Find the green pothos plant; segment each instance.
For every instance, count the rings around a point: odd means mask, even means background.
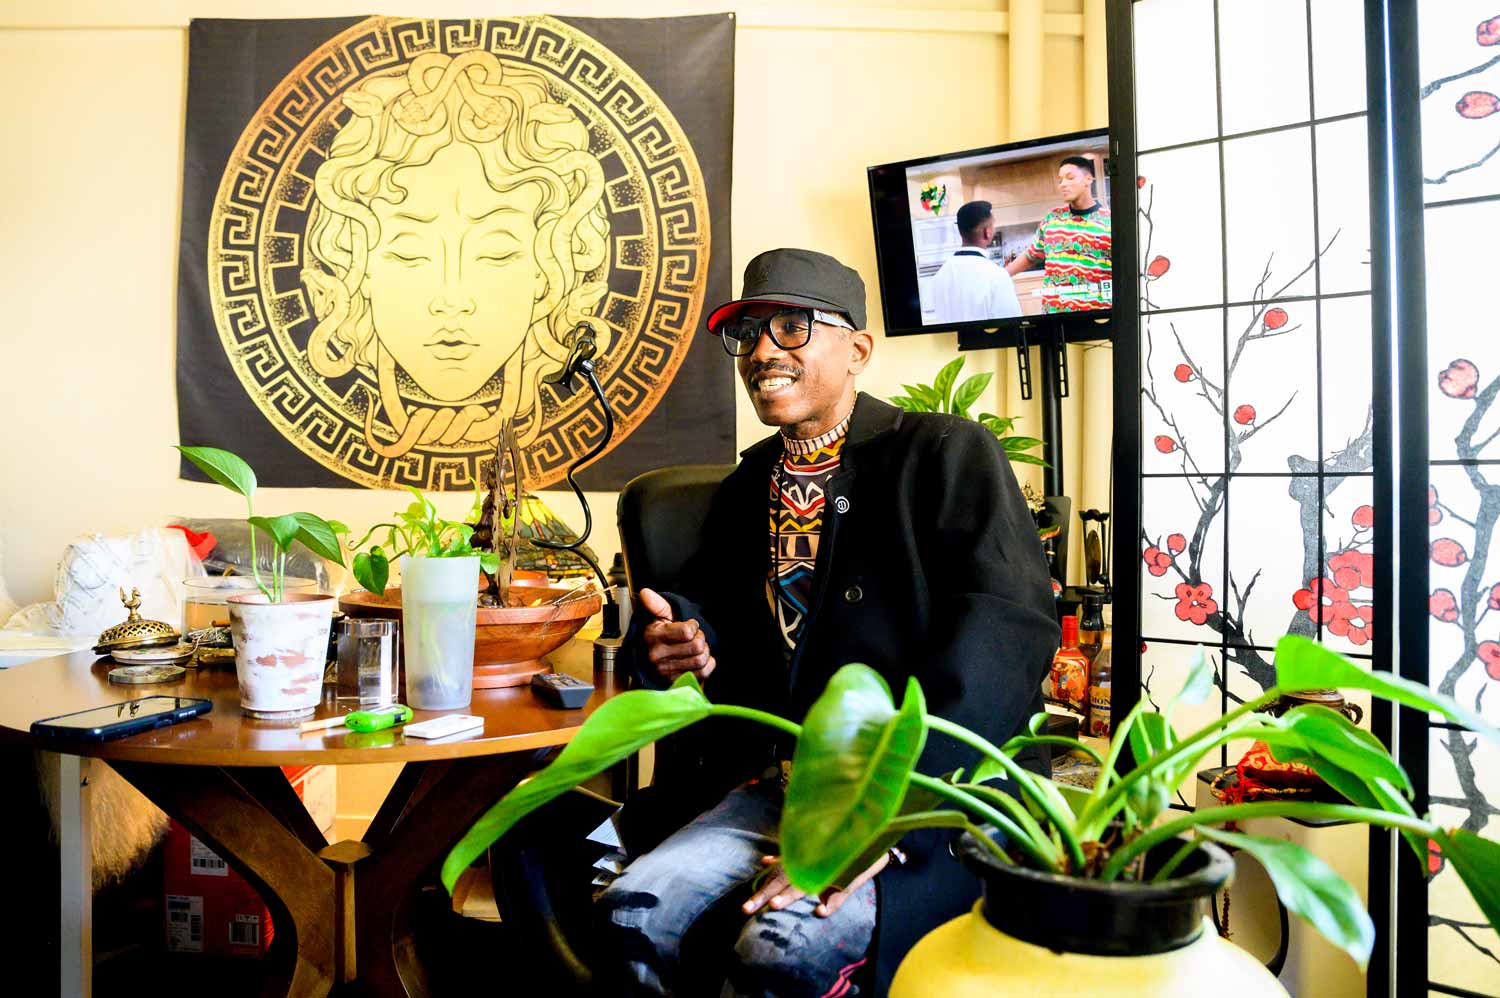
[[[811,895],[850,878],[911,830],[936,827],[966,831],[998,861],[1067,876],[1106,881],[1141,881],[1147,877],[1146,853],[1175,840],[1180,843],[1150,879],[1168,879],[1202,843],[1212,841],[1243,849],[1264,864],[1284,905],[1365,966],[1374,945],[1375,926],[1355,890],[1315,854],[1291,842],[1222,828],[1254,818],[1292,817],[1360,822],[1398,831],[1425,864],[1429,842],[1437,843],[1493,927],[1500,926],[1500,844],[1461,828],[1446,828],[1413,812],[1411,780],[1376,738],[1334,710],[1308,703],[1278,717],[1258,712],[1286,692],[1318,688],[1361,689],[1388,701],[1439,714],[1494,741],[1500,733],[1451,698],[1391,674],[1367,671],[1311,640],[1287,635],[1275,648],[1276,686],[1189,735],[1179,735],[1171,721],[1178,706],[1203,702],[1214,687],[1214,672],[1200,647],[1184,686],[1161,713],[1140,702],[1123,718],[1105,755],[1077,740],[1039,734],[1045,714],[1033,717],[1027,731],[999,746],[927,710],[919,683],[911,678],[898,707],[880,674],[859,663],[840,668],[800,725],[757,709],[710,703],[690,673],[665,690],[629,691],[602,704],[553,762],[492,806],[449,853],[441,872],[450,893],[463,870],[526,814],[654,741],[708,717],[743,717],[795,736],[797,740],[779,833],[784,869],[792,884]],[[1178,812],[1167,809],[1174,790],[1214,749],[1240,738],[1263,740],[1280,761],[1305,763],[1347,802],[1264,801]],[[1091,792],[1064,785],[1024,770],[1013,757],[1029,745],[1056,746],[1094,756],[1101,775]],[[974,767],[940,778],[915,771],[929,735],[956,739],[974,751]],[[1004,790],[990,784],[997,777],[1009,778]]]
[[[946,364],[938,373],[933,384],[902,385],[908,394],[890,397],[889,401],[907,411],[948,413],[976,421],[991,431],[999,440],[1009,460],[1018,463],[1048,466],[1042,458],[1026,452],[1042,446],[1043,441],[1037,438],[1011,434],[1017,418],[998,416],[987,412],[971,417],[970,410],[994,377],[990,372],[982,372],[971,376],[959,383],[958,378],[967,359],[961,356]]]
[[[357,582],[368,591],[383,595],[388,582],[390,560],[407,555],[419,557],[460,557],[479,556],[482,570],[492,575],[499,569],[500,555],[493,551],[476,549],[471,543],[475,528],[469,523],[445,520],[439,517],[435,506],[418,488],[407,486],[416,499],[391,522],[376,524],[358,541],[351,544],[350,549],[355,552],[351,568]],[[475,498],[468,519],[475,523],[479,521],[484,500],[476,485]],[[385,543],[372,546],[368,551],[360,551],[379,531],[385,531]]]
[[[286,560],[292,544],[299,543],[319,556],[343,566],[343,556],[338,537],[349,529],[345,524],[307,512],[298,512],[269,517],[254,514],[254,497],[258,484],[254,470],[242,458],[226,450],[203,446],[177,446],[180,453],[214,482],[244,497],[247,503],[247,522],[250,527],[251,566],[256,585],[271,603],[284,602]],[[259,566],[256,537],[258,533],[265,533],[275,547],[269,579],[263,578]]]

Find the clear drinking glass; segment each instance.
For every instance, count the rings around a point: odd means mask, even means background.
[[[415,709],[453,709],[467,707],[472,700],[475,633],[480,559],[476,556],[459,558],[406,557],[402,561],[402,588],[403,640],[407,703]]]

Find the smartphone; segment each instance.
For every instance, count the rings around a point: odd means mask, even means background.
[[[120,738],[180,722],[209,712],[213,706],[211,700],[160,695],[154,695],[36,721],[31,726],[31,733],[36,736],[53,739],[98,742]]]

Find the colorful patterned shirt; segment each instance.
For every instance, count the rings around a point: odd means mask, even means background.
[[[1044,265],[1043,306],[1048,313],[1109,308],[1112,296],[1111,257],[1111,216],[1109,208],[1098,202],[1091,208],[1082,212],[1065,205],[1051,210],[1040,223],[1035,238],[1025,253],[1032,262]]]
[[[815,438],[799,440],[783,436],[783,455],[773,468],[770,485],[770,535],[771,558],[766,590],[768,602],[783,636],[788,654],[796,650],[810,606],[823,517],[826,484],[837,470],[851,417],[846,417],[835,428]]]

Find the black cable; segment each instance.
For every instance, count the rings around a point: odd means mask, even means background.
[[[599,583],[606,602],[613,602],[610,586],[604,573],[596,560],[581,549],[592,531],[592,517],[590,507],[575,477],[575,471],[601,454],[611,439],[614,429],[614,419],[594,369],[592,359],[584,358],[578,362],[576,373],[583,375],[601,406],[604,417],[604,431],[598,442],[591,451],[575,460],[567,469],[566,478],[581,506],[585,521],[581,534],[572,542],[555,542],[538,539],[530,541],[534,546],[548,549],[570,551],[583,559],[594,573]]]

